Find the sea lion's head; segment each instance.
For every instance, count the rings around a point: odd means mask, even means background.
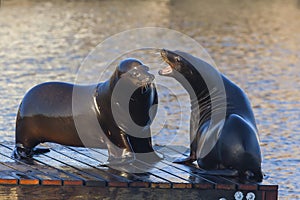
[[[148,90],[152,84],[152,83],[154,79],[155,78],[153,74],[149,73],[149,68],[140,61],[136,59],[132,58],[128,58],[120,62],[120,63],[115,73],[115,78],[120,79],[124,79],[126,80],[126,84],[129,84],[137,87],[143,91],[144,92]]]
[[[191,68],[189,67],[189,63],[180,55],[179,55],[177,51],[171,51],[164,49],[163,49],[160,51],[162,59],[170,66],[168,66],[161,70],[159,72],[160,75],[165,76],[175,77],[177,71],[178,72],[183,75],[186,73],[190,73]]]
[[[169,66],[168,66],[163,69],[159,71],[159,74],[163,76],[174,76],[174,75],[176,71],[179,72],[183,71],[183,69],[185,66],[185,60],[179,55],[172,51],[166,50],[167,49],[162,49],[160,52],[160,54],[162,58]]]

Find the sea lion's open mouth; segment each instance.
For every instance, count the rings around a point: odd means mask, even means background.
[[[163,69],[159,70],[159,75],[161,75],[165,76],[170,74],[174,71],[173,70],[171,66],[168,66]]]
[[[159,71],[159,75],[166,76],[172,73],[173,71],[174,64],[169,60],[167,54],[168,54],[166,50],[162,49],[160,52],[162,58],[164,62],[166,62],[169,66],[166,67],[160,70]]]

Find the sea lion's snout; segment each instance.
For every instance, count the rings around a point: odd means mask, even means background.
[[[147,73],[147,75],[143,77],[142,76],[140,80],[139,78],[139,82],[141,86],[146,87],[147,87],[154,81],[155,77],[153,74]]]
[[[138,85],[140,85],[142,93],[142,94],[147,92],[151,87],[152,83],[153,84],[152,82],[154,81],[155,77],[154,75],[147,72],[144,72],[146,75],[140,78],[143,78],[141,79],[140,79]]]
[[[149,67],[142,65],[141,66],[133,68],[133,69],[127,72],[125,76],[129,76],[130,77],[129,80],[131,80],[132,83],[139,87],[141,87],[144,89],[148,89],[153,82],[155,78],[156,77],[152,74],[148,72],[149,68]]]

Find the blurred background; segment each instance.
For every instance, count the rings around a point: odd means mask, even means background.
[[[250,1],[242,0],[189,0],[185,1],[173,0],[139,1],[59,0],[55,1],[41,0],[2,0],[0,13],[0,142],[14,144],[14,138],[15,118],[20,101],[28,89],[41,82],[54,81],[74,82],[77,71],[82,61],[96,45],[112,35],[129,29],[148,26],[170,28],[181,32],[193,38],[207,50],[217,65],[219,70],[244,89],[248,95],[253,106],[260,134],[262,150],[264,157],[263,168],[274,184],[279,184],[279,199],[300,199],[300,151],[299,147],[300,137],[300,9],[300,0],[254,0]],[[157,141],[164,141],[169,134],[157,135]]]

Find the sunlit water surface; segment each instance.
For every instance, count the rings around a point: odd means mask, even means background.
[[[29,1],[12,1],[2,1],[0,12],[0,115],[0,142],[14,143],[14,133],[16,112],[21,99],[28,89],[39,83],[49,81],[57,81],[74,82],[81,62],[90,51],[100,42],[112,35],[128,29],[149,26],[158,26],[174,29],[190,36],[203,45],[218,65],[218,69],[244,89],[248,95],[253,106],[260,134],[262,150],[264,156],[263,169],[270,178],[270,182],[280,185],[279,191],[280,199],[300,199],[300,153],[299,149],[300,135],[300,35],[300,2],[295,0],[279,1],[242,1],[228,0],[198,1],[194,0],[184,1],[171,0],[153,1]],[[171,140],[176,144],[188,145],[188,125],[189,102],[178,107],[177,99],[166,90],[159,94],[164,103],[169,102],[175,109],[165,108],[166,112],[159,116],[162,120],[157,120],[164,123],[163,116],[171,115],[176,122],[180,116],[183,120],[181,124],[172,123],[172,118],[154,138],[156,143],[164,144]],[[158,70],[162,65],[161,61],[144,57],[145,61],[153,71]],[[180,87],[170,84],[180,97],[186,98],[186,94]],[[139,59],[144,60],[141,53]],[[189,53],[194,53],[192,48]],[[150,51],[145,53],[156,53]]]

